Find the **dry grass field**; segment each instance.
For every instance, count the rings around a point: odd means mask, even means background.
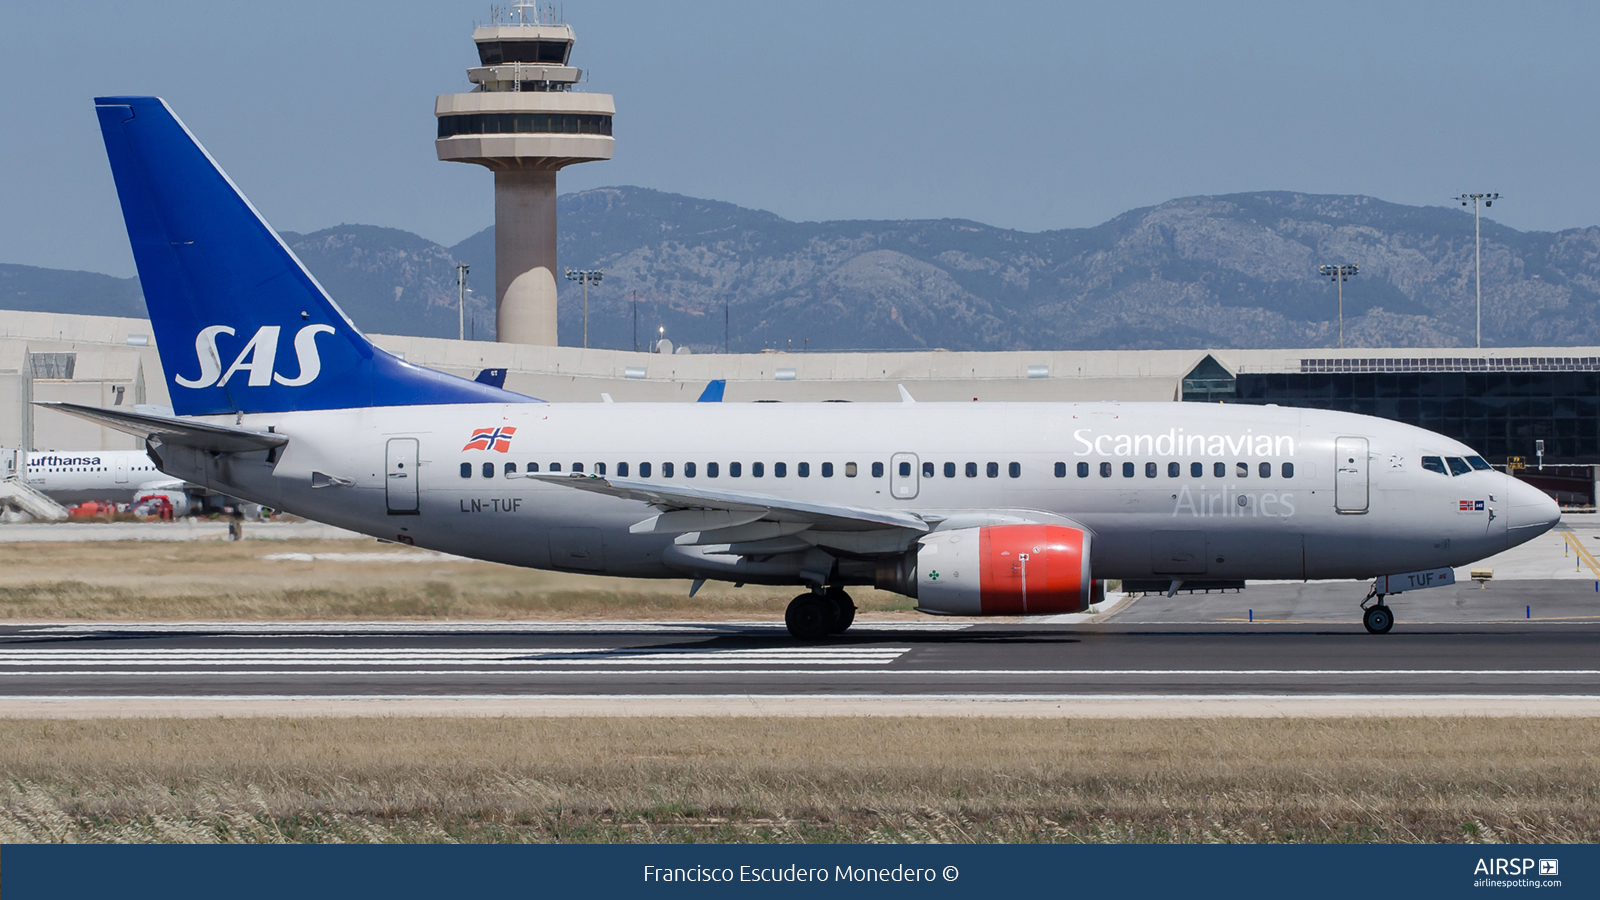
[[[479,841],[1033,842],[1587,842],[1600,840],[1600,723],[1592,719],[1041,720],[908,718],[590,719],[363,718],[359,719],[12,720],[0,727],[0,841]]]
[[[131,542],[0,544],[0,618],[21,620],[279,620],[424,619],[640,619],[649,620],[780,619],[797,589],[708,584],[691,600],[688,582],[609,578],[538,571],[451,557],[369,540],[307,541],[201,541],[185,542]],[[851,592],[862,612],[910,615],[914,600],[862,587]]]

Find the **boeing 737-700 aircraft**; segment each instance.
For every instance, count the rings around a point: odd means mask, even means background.
[[[1524,542],[1555,525],[1559,508],[1544,493],[1494,470],[1466,445],[1414,427],[1352,414],[1271,407],[1177,403],[917,403],[903,389],[900,403],[722,403],[552,404],[410,364],[372,345],[334,303],[161,99],[115,96],[95,103],[177,418],[57,403],[48,405],[145,437],[161,471],[212,490],[393,541],[514,565],[610,575],[804,586],[786,614],[792,634],[812,640],[845,630],[855,615],[847,587],[871,584],[915,598],[922,612],[962,616],[1050,614],[1086,610],[1103,579],[1157,581],[1175,591],[1185,582],[1382,577],[1361,603],[1369,630],[1386,632],[1394,620],[1383,596]]]

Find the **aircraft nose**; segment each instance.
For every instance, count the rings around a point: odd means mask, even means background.
[[[1555,500],[1542,491],[1513,477],[1507,476],[1507,506],[1508,545],[1513,546],[1523,543],[1546,532],[1559,522],[1561,515],[1559,507]]]

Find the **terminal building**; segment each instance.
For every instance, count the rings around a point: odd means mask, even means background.
[[[710,380],[726,379],[725,402],[897,401],[902,383],[919,401],[1171,401],[1267,404],[1350,411],[1406,422],[1461,440],[1573,508],[1594,507],[1600,470],[1600,348],[1205,350],[950,352],[777,352],[687,355],[375,335],[374,342],[412,362],[470,378],[485,368],[506,369],[506,388],[553,402],[652,401],[695,401]],[[0,447],[52,450],[122,449],[134,446],[132,437],[69,416],[32,406],[33,400],[63,400],[100,406],[169,405],[165,379],[148,320],[0,310]]]

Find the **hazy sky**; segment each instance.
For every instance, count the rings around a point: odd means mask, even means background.
[[[565,169],[562,191],[626,183],[768,209],[791,219],[962,217],[1025,231],[1094,225],[1129,209],[1187,195],[1270,189],[1363,194],[1409,204],[1441,204],[1464,190],[1500,190],[1493,217],[1517,228],[1549,230],[1600,223],[1600,105],[1593,96],[1600,79],[1600,5],[1576,3],[1148,3],[628,2],[569,0],[562,5],[579,38],[572,61],[591,75],[587,89],[616,95],[616,159]],[[449,245],[492,223],[492,178],[485,169],[435,159],[433,96],[468,89],[464,69],[476,61],[469,31],[490,9],[478,0],[387,0],[383,2],[79,2],[68,5],[4,2],[0,14],[0,262],[134,274],[91,102],[96,94],[151,93],[164,96],[276,227],[304,232],[347,222],[401,227]]]

